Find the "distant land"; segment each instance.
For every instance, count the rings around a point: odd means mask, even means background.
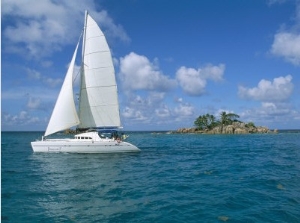
[[[220,119],[218,120],[215,116],[210,114],[200,115],[194,122],[195,127],[189,128],[180,128],[176,131],[171,133],[189,133],[212,134],[252,134],[257,133],[261,134],[266,133],[278,133],[278,130],[276,129],[272,131],[267,127],[261,126],[257,126],[252,122],[245,123],[239,120],[238,121],[239,115],[232,113],[228,113],[224,111],[220,113]]]
[[[209,134],[257,134],[274,133],[278,133],[278,129],[271,130],[267,127],[261,126],[255,127],[257,126],[248,126],[244,123],[238,122],[233,122],[233,123],[229,125],[225,125],[217,126],[211,129],[206,129],[202,130],[197,128],[198,127],[184,128],[180,128],[175,131],[170,132],[172,133],[188,133]]]

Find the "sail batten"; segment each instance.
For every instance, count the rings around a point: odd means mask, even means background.
[[[85,31],[82,56],[83,54],[83,64],[80,95],[79,110],[79,115],[80,123],[79,128],[95,128],[108,126],[119,127],[121,126],[116,82],[115,77],[115,73],[110,50],[104,35],[95,21],[87,14],[85,24]]]

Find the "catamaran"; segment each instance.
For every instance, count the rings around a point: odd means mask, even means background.
[[[44,135],[41,140],[31,142],[32,148],[34,152],[56,152],[79,153],[105,153],[128,152],[137,152],[141,150],[130,143],[123,141],[119,134],[114,134],[107,136],[98,133],[98,129],[118,129],[122,127],[120,117],[119,108],[117,87],[114,68],[111,53],[105,37],[99,26],[86,10],[82,42],[82,62],[80,71],[81,81],[80,88],[78,112],[77,111],[74,98],[73,77],[76,56],[80,41],[79,39],[76,47],[53,111]],[[46,138],[50,135],[76,126],[79,129],[87,131],[75,135],[74,138]]]

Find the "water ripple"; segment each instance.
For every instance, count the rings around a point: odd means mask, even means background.
[[[148,133],[134,133],[129,139],[143,150],[139,154],[32,154],[29,142],[37,137],[37,133],[19,133],[17,138],[11,133],[5,133],[2,138],[2,222],[9,222],[196,222],[300,222],[300,163],[300,151],[299,134],[255,135],[240,136],[210,135],[152,135]]]

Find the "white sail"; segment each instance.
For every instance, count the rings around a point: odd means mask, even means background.
[[[116,81],[114,69],[110,51],[104,35],[94,20],[86,12],[85,19],[85,27],[83,39],[83,48],[81,72],[81,83],[79,101],[79,113],[76,112],[75,103],[73,93],[73,73],[77,51],[79,43],[77,45],[64,81],[44,136],[78,125],[79,128],[91,128],[95,127],[110,128],[116,128],[120,127],[120,120]],[[59,137],[59,139],[42,137],[42,140],[38,140],[30,143],[34,152],[48,152],[87,153],[110,153],[133,152],[139,152],[140,149],[129,143],[123,141],[121,136],[116,132],[110,137],[103,137],[96,130],[92,131],[88,131],[75,135],[74,138],[65,138]]]
[[[45,136],[49,135],[54,133],[74,126],[79,124],[79,121],[75,105],[73,93],[73,75],[75,60],[79,43],[77,45],[70,64],[63,84],[57,100],[45,133]]]
[[[104,127],[120,127],[121,124],[120,119],[118,99],[117,92],[117,88],[113,63],[110,50],[104,35],[95,21],[86,13],[85,24],[85,31],[83,39],[83,55],[82,74],[79,107],[79,115],[80,123],[79,128]]]

